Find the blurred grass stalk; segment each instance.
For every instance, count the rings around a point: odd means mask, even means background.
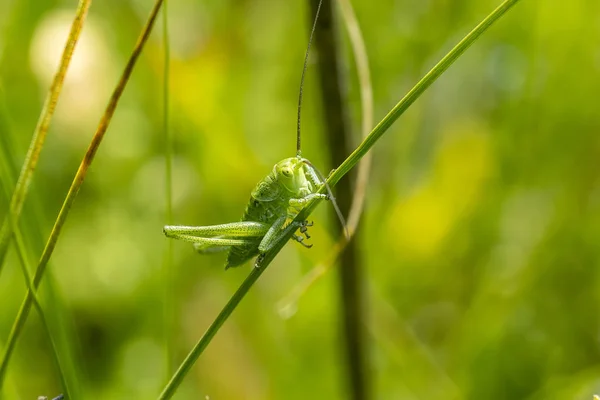
[[[61,364],[56,344],[51,332],[39,300],[33,291],[33,285],[29,270],[25,245],[18,227],[18,220],[46,137],[63,85],[66,74],[75,48],[78,41],[92,0],[81,0],[78,5],[60,61],[59,65],[48,92],[19,176],[9,203],[9,209],[0,230],[0,273],[10,244],[11,237],[15,239],[17,253],[27,287],[31,293],[33,303],[36,308],[51,345],[53,354],[64,390],[68,395],[70,392],[64,370]],[[5,371],[3,367],[0,371],[0,394]],[[10,345],[8,343],[5,351],[9,350]]]
[[[69,324],[64,322],[64,306],[57,295],[53,283],[49,281],[45,288],[47,293],[46,306],[42,310],[42,301],[35,291],[33,301],[38,313],[42,326],[43,332],[48,338],[51,355],[58,372],[58,376],[65,393],[71,398],[80,398],[80,390],[81,376],[75,362],[73,353],[70,349],[75,342],[73,333],[69,329]],[[18,171],[14,148],[11,138],[10,116],[6,106],[6,98],[0,81],[0,128],[6,135],[0,135],[0,181],[4,194],[4,200],[8,205],[18,177]],[[15,224],[13,230],[18,260],[26,283],[26,289],[33,287],[30,273],[31,257],[36,257],[27,244],[27,240],[19,226]],[[41,219],[41,214],[39,198],[34,198],[33,219]]]
[[[369,64],[366,48],[358,22],[351,4],[349,0],[338,0],[354,57],[358,75],[362,117],[361,130],[363,140],[367,137],[373,125],[373,95]],[[304,276],[298,284],[291,290],[289,294],[280,300],[277,307],[282,315],[289,315],[291,310],[296,309],[299,300],[315,282],[334,266],[340,254],[350,241],[343,235],[337,243],[331,248],[328,256]],[[356,181],[352,198],[352,203],[347,220],[347,227],[350,239],[355,235],[363,209],[371,166],[372,154],[368,152],[358,164]]]
[[[172,191],[172,176],[173,142],[172,132],[169,128],[169,100],[170,50],[168,26],[168,1],[164,0],[162,11],[162,35],[164,50],[163,81],[163,133],[165,144],[165,225],[173,225]],[[164,345],[165,369],[167,380],[173,369],[173,335],[175,316],[175,303],[174,299],[175,291],[174,284],[173,255],[173,241],[168,240],[166,244],[163,266],[164,296],[164,308],[163,312],[164,324]]]
[[[387,130],[421,95],[446,70],[495,22],[520,0],[505,0],[468,34],[427,73],[394,107],[377,125],[368,136],[344,161],[330,176],[327,181],[330,187],[334,187],[368,152],[371,148]],[[170,399],[194,364],[220,328],[260,276],[291,237],[294,232],[290,232],[285,238],[276,244],[272,250],[265,254],[260,268],[253,268],[247,277],[181,364],[158,398],[162,400]],[[294,221],[300,222],[305,220],[321,201],[317,200],[312,202],[298,214]],[[319,193],[325,193],[325,186],[321,186]]]
[[[55,363],[57,367],[60,380],[65,392],[70,396],[72,392],[67,385],[68,380],[67,375],[60,359],[60,353],[56,341],[51,332],[49,322],[38,298],[37,294],[33,291],[33,305],[37,310],[44,330],[49,340]],[[10,159],[10,157],[8,141],[0,141],[0,150],[3,154],[0,158],[0,178],[5,198],[8,203],[14,187],[17,171]],[[28,289],[33,287],[31,277],[29,270],[31,269],[28,257],[29,251],[19,227],[13,223],[12,229],[16,247],[16,251],[20,266]],[[0,86],[0,107],[2,112],[0,116],[8,125],[8,114],[5,108],[3,93]],[[3,131],[8,134],[2,136],[3,139],[8,139],[9,128]]]
[[[23,238],[19,228],[15,225],[13,228],[13,233],[20,265],[26,283],[26,287],[32,295],[33,304],[38,312],[40,320],[49,340],[52,350],[53,357],[56,364],[64,391],[68,398],[71,398],[71,392],[65,372],[60,360],[60,356],[56,342],[51,333],[50,326],[43,310],[41,303],[37,297],[31,276],[29,272],[30,268],[30,264],[27,258],[27,252]]]
[[[13,232],[13,227],[17,224],[37,163],[47,135],[48,129],[56,107],[73,53],[78,40],[92,0],[80,0],[59,65],[57,72],[54,77],[44,104],[28,150],[14,191],[10,201],[9,210],[0,231],[0,272],[1,272]],[[0,373],[0,385],[2,377]]]
[[[334,2],[330,0],[324,0],[322,10],[315,34],[315,46],[317,53],[324,122],[329,143],[329,150],[332,165],[340,165],[345,159],[347,152],[351,150],[352,135],[349,118],[350,113],[346,99],[346,85],[342,70],[341,45],[335,17]],[[365,332],[365,319],[366,305],[360,261],[361,257],[355,239],[343,240],[346,245],[341,247],[332,263],[340,257],[339,281],[342,328],[344,339],[344,350],[346,357],[347,375],[348,397],[357,400],[364,400],[370,398],[369,368],[364,356],[369,353]],[[362,208],[365,192],[357,191],[356,199],[352,203],[353,189],[349,175],[338,184],[336,196],[340,208],[345,215],[349,214],[354,206],[353,214],[357,214],[356,225]],[[353,14],[349,0],[345,5],[343,19],[348,19],[346,26],[350,32],[353,26],[355,35],[350,36],[353,51],[363,43],[356,19],[352,19]],[[366,68],[368,78],[368,61],[365,51],[354,57],[362,59],[357,64]],[[365,98],[363,91],[371,92],[369,79],[361,87],[361,101]],[[320,0],[309,0],[312,10],[312,15],[316,15]],[[364,130],[366,136],[372,125],[372,119]],[[362,114],[368,114],[373,112],[365,109]],[[356,226],[350,228],[355,234]],[[339,238],[342,229],[337,229]],[[338,226],[336,220],[333,226]]]
[[[33,290],[37,289],[42,279],[49,260],[52,254],[64,223],[86,176],[89,167],[92,163],[117,106],[119,100],[130,77],[134,67],[149,36],[163,1],[157,0],[143,29],[119,81],[110,99],[103,116],[74,178],[46,244],[33,278]],[[29,313],[33,300],[33,292],[29,289],[11,329],[4,353],[0,362],[0,392],[3,384],[10,358]]]

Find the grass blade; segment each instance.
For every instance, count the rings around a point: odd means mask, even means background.
[[[83,26],[90,5],[92,0],[80,0],[60,62],[58,70],[53,79],[35,130],[10,202],[9,211],[9,217],[4,220],[0,233],[0,273],[2,268],[9,245],[13,230],[13,225],[10,221],[17,223],[40,155],[57,102],[63,86],[64,79]]]
[[[34,289],[38,287],[42,279],[49,260],[52,254],[65,221],[86,176],[89,167],[92,163],[117,106],[119,100],[142,50],[150,34],[163,0],[157,0],[145,25],[120,79],[110,99],[103,116],[75,176],[47,241],[33,278],[33,285]],[[33,294],[28,290],[11,330],[5,351],[0,362],[0,390],[2,386],[10,358],[32,305]]]
[[[165,142],[165,213],[166,225],[173,225],[172,189],[172,171],[173,149],[173,140],[172,133],[169,127],[169,102],[170,50],[168,26],[168,1],[164,0],[162,12],[162,34],[164,49],[163,84],[163,134]],[[173,278],[174,274],[173,267],[173,241],[167,241],[165,252],[165,256],[163,270],[164,275],[163,279],[165,287],[164,300],[165,357],[165,370],[168,378],[172,372],[173,368],[173,332],[175,315]]]
[[[388,113],[349,157],[332,173],[327,181],[331,188],[355,166],[368,152],[387,130],[420,96],[426,89],[476,41],[479,36],[516,4],[520,0],[505,0],[466,36],[423,77],[392,110]],[[185,359],[159,396],[159,400],[166,400],[171,398],[193,365],[223,324],[256,281],[291,237],[294,232],[289,232],[285,240],[278,241],[273,249],[264,255],[260,268],[253,268],[250,273]],[[296,222],[305,221],[321,200],[316,200],[303,209],[295,219]],[[321,186],[320,192],[325,193],[325,186]]]

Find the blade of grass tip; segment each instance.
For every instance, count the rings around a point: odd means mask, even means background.
[[[477,39],[483,33],[496,21],[517,3],[520,0],[505,0],[479,24],[470,32],[425,75],[405,96],[377,125],[368,136],[342,164],[332,173],[328,179],[330,185],[335,185],[370,149],[396,120],[417,100],[426,89],[464,53]]]
[[[80,0],[59,65],[57,72],[52,82],[38,121],[10,202],[9,213],[13,221],[18,222],[22,207],[28,191],[48,130],[52,118],[63,86],[64,79],[83,26],[90,5],[92,0]],[[12,234],[12,225],[7,217],[0,230],[0,273],[2,268]]]
[[[110,99],[103,116],[81,163],[61,208],[44,249],[33,278],[33,287],[37,288],[42,280],[46,267],[54,249],[64,223],[87,174],[88,169],[92,162],[99,147],[113,115],[119,100],[142,50],[150,34],[163,0],[157,0],[145,25],[120,79]],[[5,350],[0,363],[0,390],[1,390],[8,364],[16,343],[30,310],[32,302],[32,293],[28,290],[24,300],[11,329]]]
[[[35,290],[29,270],[29,266],[30,264],[26,257],[27,252],[23,238],[18,227],[14,225],[14,220],[13,222],[13,233],[16,245],[17,253],[27,288],[31,293],[33,304],[37,311],[44,330],[45,330],[52,349],[52,354],[54,358],[64,392],[67,398],[72,398],[71,393],[61,361],[56,343],[52,335],[49,325],[42,307]]]
[[[173,225],[172,194],[172,175],[173,141],[172,134],[169,128],[169,102],[170,48],[168,26],[168,1],[164,0],[162,12],[162,34],[164,50],[163,83],[163,132],[165,143],[165,204],[166,208],[165,213],[166,225]],[[173,241],[167,241],[166,246],[163,272],[165,289],[164,298],[164,318],[165,340],[165,364],[166,378],[168,379],[173,370],[173,333],[175,316],[174,295],[174,285],[173,283],[174,275],[172,259],[173,249]]]
[[[470,32],[425,75],[390,112],[386,115],[357,148],[328,178],[328,183],[332,187],[355,166],[388,129],[408,108],[445,70],[457,60],[471,44],[495,22],[520,0],[506,0]],[[261,260],[260,267],[253,269],[185,359],[167,384],[157,399],[162,400],[170,399],[194,364],[223,324],[260,276],[267,268],[292,235],[294,231],[290,231],[284,239],[276,243],[273,249],[266,253]],[[321,200],[315,200],[305,207],[295,218],[295,222],[305,221]],[[325,192],[324,184],[320,189],[321,194]]]

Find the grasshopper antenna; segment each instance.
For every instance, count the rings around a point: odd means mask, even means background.
[[[303,163],[307,165],[315,172],[326,188],[329,198],[331,201],[340,222],[343,228],[346,239],[350,238],[345,220],[337,203],[331,189],[323,175],[312,163],[306,159],[301,157],[301,111],[304,82],[308,64],[308,59],[313,38],[322,4],[322,0],[320,0],[317,9],[310,35],[307,48],[305,55],[303,69],[301,78],[298,102],[297,125],[297,157],[302,159]]]
[[[303,70],[302,72],[300,86],[298,103],[297,124],[297,156],[301,158],[301,109],[303,93],[303,88],[305,76],[307,70],[309,54],[318,18],[322,3],[322,0],[320,0],[317,9],[314,22],[312,28],[309,39],[307,49],[305,55]]]
[[[309,166],[313,170],[317,176],[323,183],[327,191],[330,200],[333,206],[344,231],[345,236],[348,241],[350,237],[345,219],[343,216],[330,187],[328,184],[326,179],[320,171],[308,160],[304,158],[301,158],[302,162]]]

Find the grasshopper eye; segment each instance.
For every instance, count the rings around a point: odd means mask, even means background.
[[[286,177],[290,177],[292,176],[292,172],[289,168],[286,168],[282,169],[282,174]]]

